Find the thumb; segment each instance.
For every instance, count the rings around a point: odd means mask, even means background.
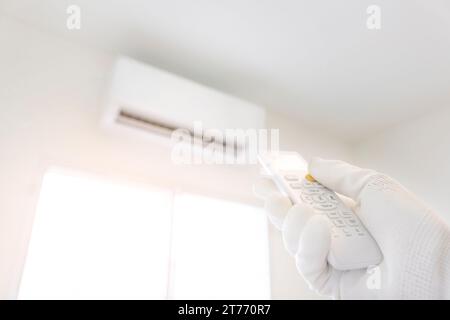
[[[309,170],[312,176],[319,182],[326,187],[334,191],[357,201],[359,200],[359,196],[361,192],[373,176],[377,174],[377,172],[372,170],[360,168],[338,160],[326,160],[319,158],[313,158],[309,165]]]

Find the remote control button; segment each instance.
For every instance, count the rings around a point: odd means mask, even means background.
[[[308,173],[305,177],[305,179],[311,182],[316,182],[315,178],[311,175],[309,174]]]
[[[286,175],[283,177],[288,181],[298,181],[299,179],[300,178],[296,175],[290,174]]]
[[[348,237],[351,237],[352,235],[352,233],[350,229],[346,227],[342,228],[341,228],[343,233]]]
[[[338,199],[336,195],[329,193],[325,196],[328,200],[329,201],[330,201],[334,203],[338,203],[339,200]]]
[[[354,213],[350,211],[347,209],[343,210],[340,210],[340,215],[344,217],[353,217]]]
[[[339,218],[339,216],[337,212],[335,211],[328,211],[330,212],[325,212],[325,213],[330,219],[334,219]]]
[[[333,219],[332,221],[336,227],[344,227],[345,225],[344,221],[341,219]]]
[[[308,195],[318,195],[322,193],[322,192],[323,191],[318,188],[306,188],[303,192]]]
[[[303,184],[305,187],[306,188],[316,187],[317,186],[316,184],[305,180],[304,182],[303,180]]]
[[[302,184],[300,183],[290,183],[290,187],[294,189],[302,189]]]
[[[336,206],[334,204],[330,203],[315,203],[314,206],[315,209],[320,210],[332,210],[336,209]]]
[[[308,188],[311,187],[315,187],[319,185],[316,183],[311,182],[307,180],[304,180],[303,183],[304,186]]]
[[[300,196],[302,200],[306,203],[311,204],[309,203],[313,203],[313,199],[312,196],[307,195],[303,194],[300,195]]]
[[[321,195],[317,195],[313,196],[314,201],[318,203],[322,203],[327,202],[327,198],[324,195],[320,194]]]
[[[359,225],[358,221],[354,218],[346,218],[345,220],[347,225],[351,226],[352,227],[358,226]]]
[[[357,227],[353,229],[355,230],[355,232],[360,236],[364,236],[364,232],[359,228]]]

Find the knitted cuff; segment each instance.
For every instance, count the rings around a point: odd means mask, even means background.
[[[402,275],[400,294],[402,299],[444,299],[450,297],[450,231],[447,225],[438,217],[433,212],[429,212],[423,219],[420,225],[411,240],[405,261],[405,269]]]

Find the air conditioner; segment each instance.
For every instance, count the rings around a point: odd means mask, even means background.
[[[115,63],[107,95],[106,106],[102,118],[103,127],[160,141],[170,141],[173,132],[178,129],[184,129],[191,134],[194,139],[205,139],[194,131],[194,124],[200,122],[205,131],[212,129],[222,131],[229,129],[252,129],[259,130],[265,126],[265,111],[261,107],[226,94],[184,78],[125,57],[119,57]],[[234,141],[232,148],[239,149],[243,147]],[[214,141],[225,146],[229,141]]]

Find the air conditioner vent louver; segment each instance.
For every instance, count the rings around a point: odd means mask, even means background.
[[[116,117],[115,122],[118,124],[146,131],[152,134],[156,134],[168,138],[170,138],[173,132],[179,129],[181,129],[190,135],[191,139],[201,143],[204,147],[213,143],[219,145],[226,150],[234,150],[234,152],[239,152],[243,146],[239,146],[236,141],[229,143],[226,141],[214,140],[214,138],[206,137],[198,134],[189,128],[178,126],[162,121],[150,118],[151,117],[134,112],[129,109],[121,107],[121,108]]]
[[[145,130],[151,133],[155,133],[162,136],[166,137],[170,137],[172,133],[176,130],[181,128],[159,121],[155,120],[143,115],[121,108],[115,120],[119,124],[133,127],[137,129]],[[187,131],[191,132],[190,130]]]

